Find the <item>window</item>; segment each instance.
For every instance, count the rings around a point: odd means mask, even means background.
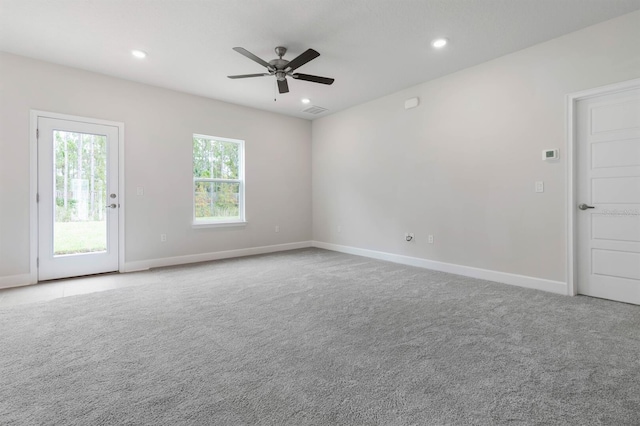
[[[244,141],[194,134],[193,139],[194,210],[193,225],[244,224]]]

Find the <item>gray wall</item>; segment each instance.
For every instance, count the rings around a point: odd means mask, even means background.
[[[311,122],[145,85],[7,54],[0,53],[0,277],[29,274],[29,113],[32,109],[125,122],[126,226],[126,259],[130,262],[311,240]],[[245,228],[192,229],[192,163],[192,133],[198,133],[245,140],[246,160],[246,215],[249,223]],[[145,196],[136,196],[136,186],[145,187]],[[168,242],[160,243],[160,233],[167,233]],[[274,233],[275,224],[280,226],[280,233]]]
[[[530,48],[314,121],[312,129],[313,237],[317,241],[565,282],[566,258],[566,155],[565,94],[640,77],[640,12],[635,12]],[[541,162],[541,150],[559,147],[562,161],[554,163]],[[420,98],[420,107],[410,110],[404,110],[404,100],[416,96]],[[534,181],[545,181],[545,193],[534,193]],[[404,243],[404,232],[416,233],[415,244]],[[435,244],[427,244],[427,235],[435,235]]]

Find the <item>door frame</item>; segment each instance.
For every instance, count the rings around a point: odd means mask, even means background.
[[[116,127],[118,131],[118,190],[120,207],[118,211],[119,232],[118,239],[118,272],[124,272],[125,256],[125,212],[126,204],[124,194],[125,183],[124,162],[124,123],[100,119],[51,112],[31,109],[30,114],[30,188],[29,192],[30,204],[30,284],[38,283],[38,267],[37,263],[38,253],[38,206],[37,199],[38,177],[38,147],[37,130],[39,117],[82,122]]]
[[[567,288],[567,295],[574,296],[578,294],[578,288],[576,280],[577,274],[577,220],[576,216],[577,212],[576,206],[577,198],[577,164],[576,113],[576,106],[578,101],[628,90],[640,88],[640,78],[577,92],[566,95],[566,146],[567,150],[566,161],[567,202],[566,206],[567,234],[567,266],[566,270]]]

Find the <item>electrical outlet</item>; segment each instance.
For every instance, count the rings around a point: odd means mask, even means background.
[[[542,181],[536,181],[535,184],[535,192],[538,193],[543,193],[544,191],[544,182]]]
[[[144,187],[138,186],[140,187],[136,187],[136,195],[139,196],[143,196],[144,194]]]
[[[275,232],[278,233],[279,233],[280,230],[279,225],[276,225],[275,228]]]
[[[405,233],[405,241],[408,242],[415,242],[415,240],[414,233]]]
[[[341,227],[339,224],[337,227],[337,232],[340,233],[341,233],[342,228]]]
[[[161,234],[160,237],[160,241],[162,242],[166,242],[167,240],[167,234]]]
[[[433,244],[434,242],[434,237],[433,235],[429,235],[428,238],[428,242],[429,244]]]

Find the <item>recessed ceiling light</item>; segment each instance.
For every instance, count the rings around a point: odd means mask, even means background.
[[[309,104],[311,102],[310,99],[306,98],[302,98],[304,99],[301,99],[301,102],[304,104]]]
[[[147,53],[141,50],[132,50],[131,53],[134,57],[141,59],[146,57],[147,55]]]
[[[432,41],[432,46],[436,48],[441,48],[445,46],[448,42],[449,41],[445,38],[439,38]]]

